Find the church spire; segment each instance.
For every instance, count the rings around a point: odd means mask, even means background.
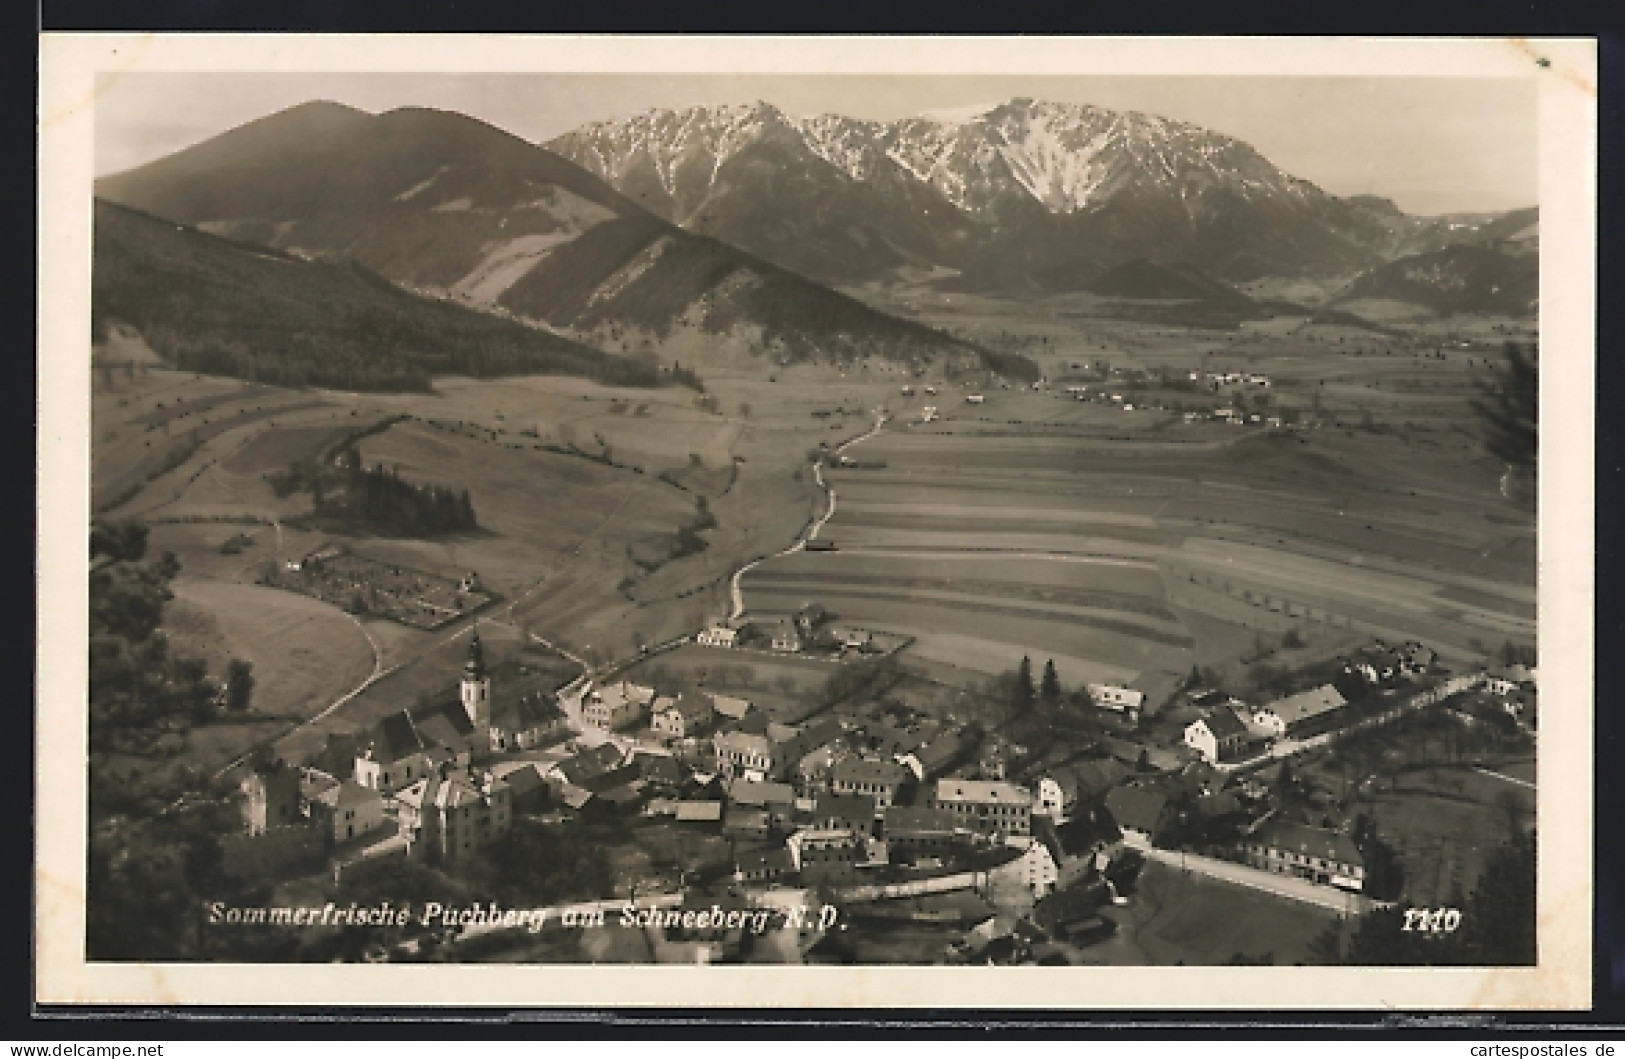
[[[486,672],[482,646],[477,628],[473,634],[470,644],[467,660],[464,668],[465,679],[478,680],[484,679]]]

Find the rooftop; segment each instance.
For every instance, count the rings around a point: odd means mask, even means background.
[[[1270,703],[1266,708],[1280,717],[1289,725],[1332,711],[1346,705],[1346,701],[1340,692],[1329,683]]]
[[[942,779],[937,781],[936,803],[959,803],[1032,805],[1033,797],[1031,792],[1015,784],[1005,781],[988,781],[961,779]]]

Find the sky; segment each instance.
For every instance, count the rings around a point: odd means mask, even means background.
[[[831,113],[880,120],[958,109],[1020,97],[1134,110],[1201,125],[1249,143],[1280,168],[1338,195],[1381,194],[1414,214],[1505,210],[1538,204],[1536,86],[1532,79],[1382,76],[1050,76],[611,74],[347,74],[139,73],[104,81],[96,101],[96,173],[103,175],[132,168],[269,113],[319,98],[377,112],[407,105],[461,111],[539,144],[588,122],[625,117],[651,109],[764,100],[793,115]]]

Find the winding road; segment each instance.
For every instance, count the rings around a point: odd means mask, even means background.
[[[826,483],[822,474],[822,460],[813,465],[814,477],[819,487],[826,493],[828,502],[824,513],[813,520],[794,542],[779,552],[750,561],[735,571],[730,580],[731,611],[729,617],[730,622],[737,621],[744,611],[742,588],[742,577],[758,565],[770,559],[792,554],[805,549],[807,542],[816,538],[823,527],[836,513],[837,497],[835,490]],[[874,425],[866,432],[841,443],[832,450],[832,455],[838,456],[853,447],[878,435],[888,418],[884,410],[876,410]]]

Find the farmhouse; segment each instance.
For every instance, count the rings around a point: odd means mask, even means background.
[[[1248,740],[1248,728],[1233,711],[1222,707],[1215,710],[1207,717],[1198,719],[1187,726],[1184,732],[1184,743],[1196,751],[1209,764],[1233,758],[1244,748]]]
[[[1333,685],[1328,684],[1275,701],[1262,708],[1261,712],[1272,714],[1279,719],[1280,726],[1286,734],[1297,736],[1325,730],[1335,723],[1337,710],[1346,705],[1346,701]]]
[[[714,713],[711,703],[701,695],[687,694],[674,697],[664,696],[657,698],[653,705],[651,728],[659,736],[673,741],[694,737],[711,723]]]
[[[1242,849],[1247,863],[1254,867],[1352,891],[1363,890],[1364,870],[1362,856],[1349,835],[1340,832],[1294,823],[1273,821],[1242,841]]]
[[[1031,813],[1034,799],[1031,792],[1010,782],[957,779],[942,779],[937,781],[932,803],[936,807],[954,812],[962,821],[1002,836],[1024,836],[1031,833]]]
[[[712,625],[696,635],[696,643],[702,646],[707,646],[731,648],[735,646],[738,635],[738,630],[724,625]]]
[[[630,726],[642,719],[644,712],[653,702],[656,692],[651,688],[635,685],[623,680],[617,684],[589,690],[582,700],[581,709],[583,721],[604,730],[614,730]]]
[[[1100,683],[1091,683],[1087,687],[1091,700],[1097,707],[1118,712],[1137,713],[1141,708],[1145,693],[1119,685]]]

